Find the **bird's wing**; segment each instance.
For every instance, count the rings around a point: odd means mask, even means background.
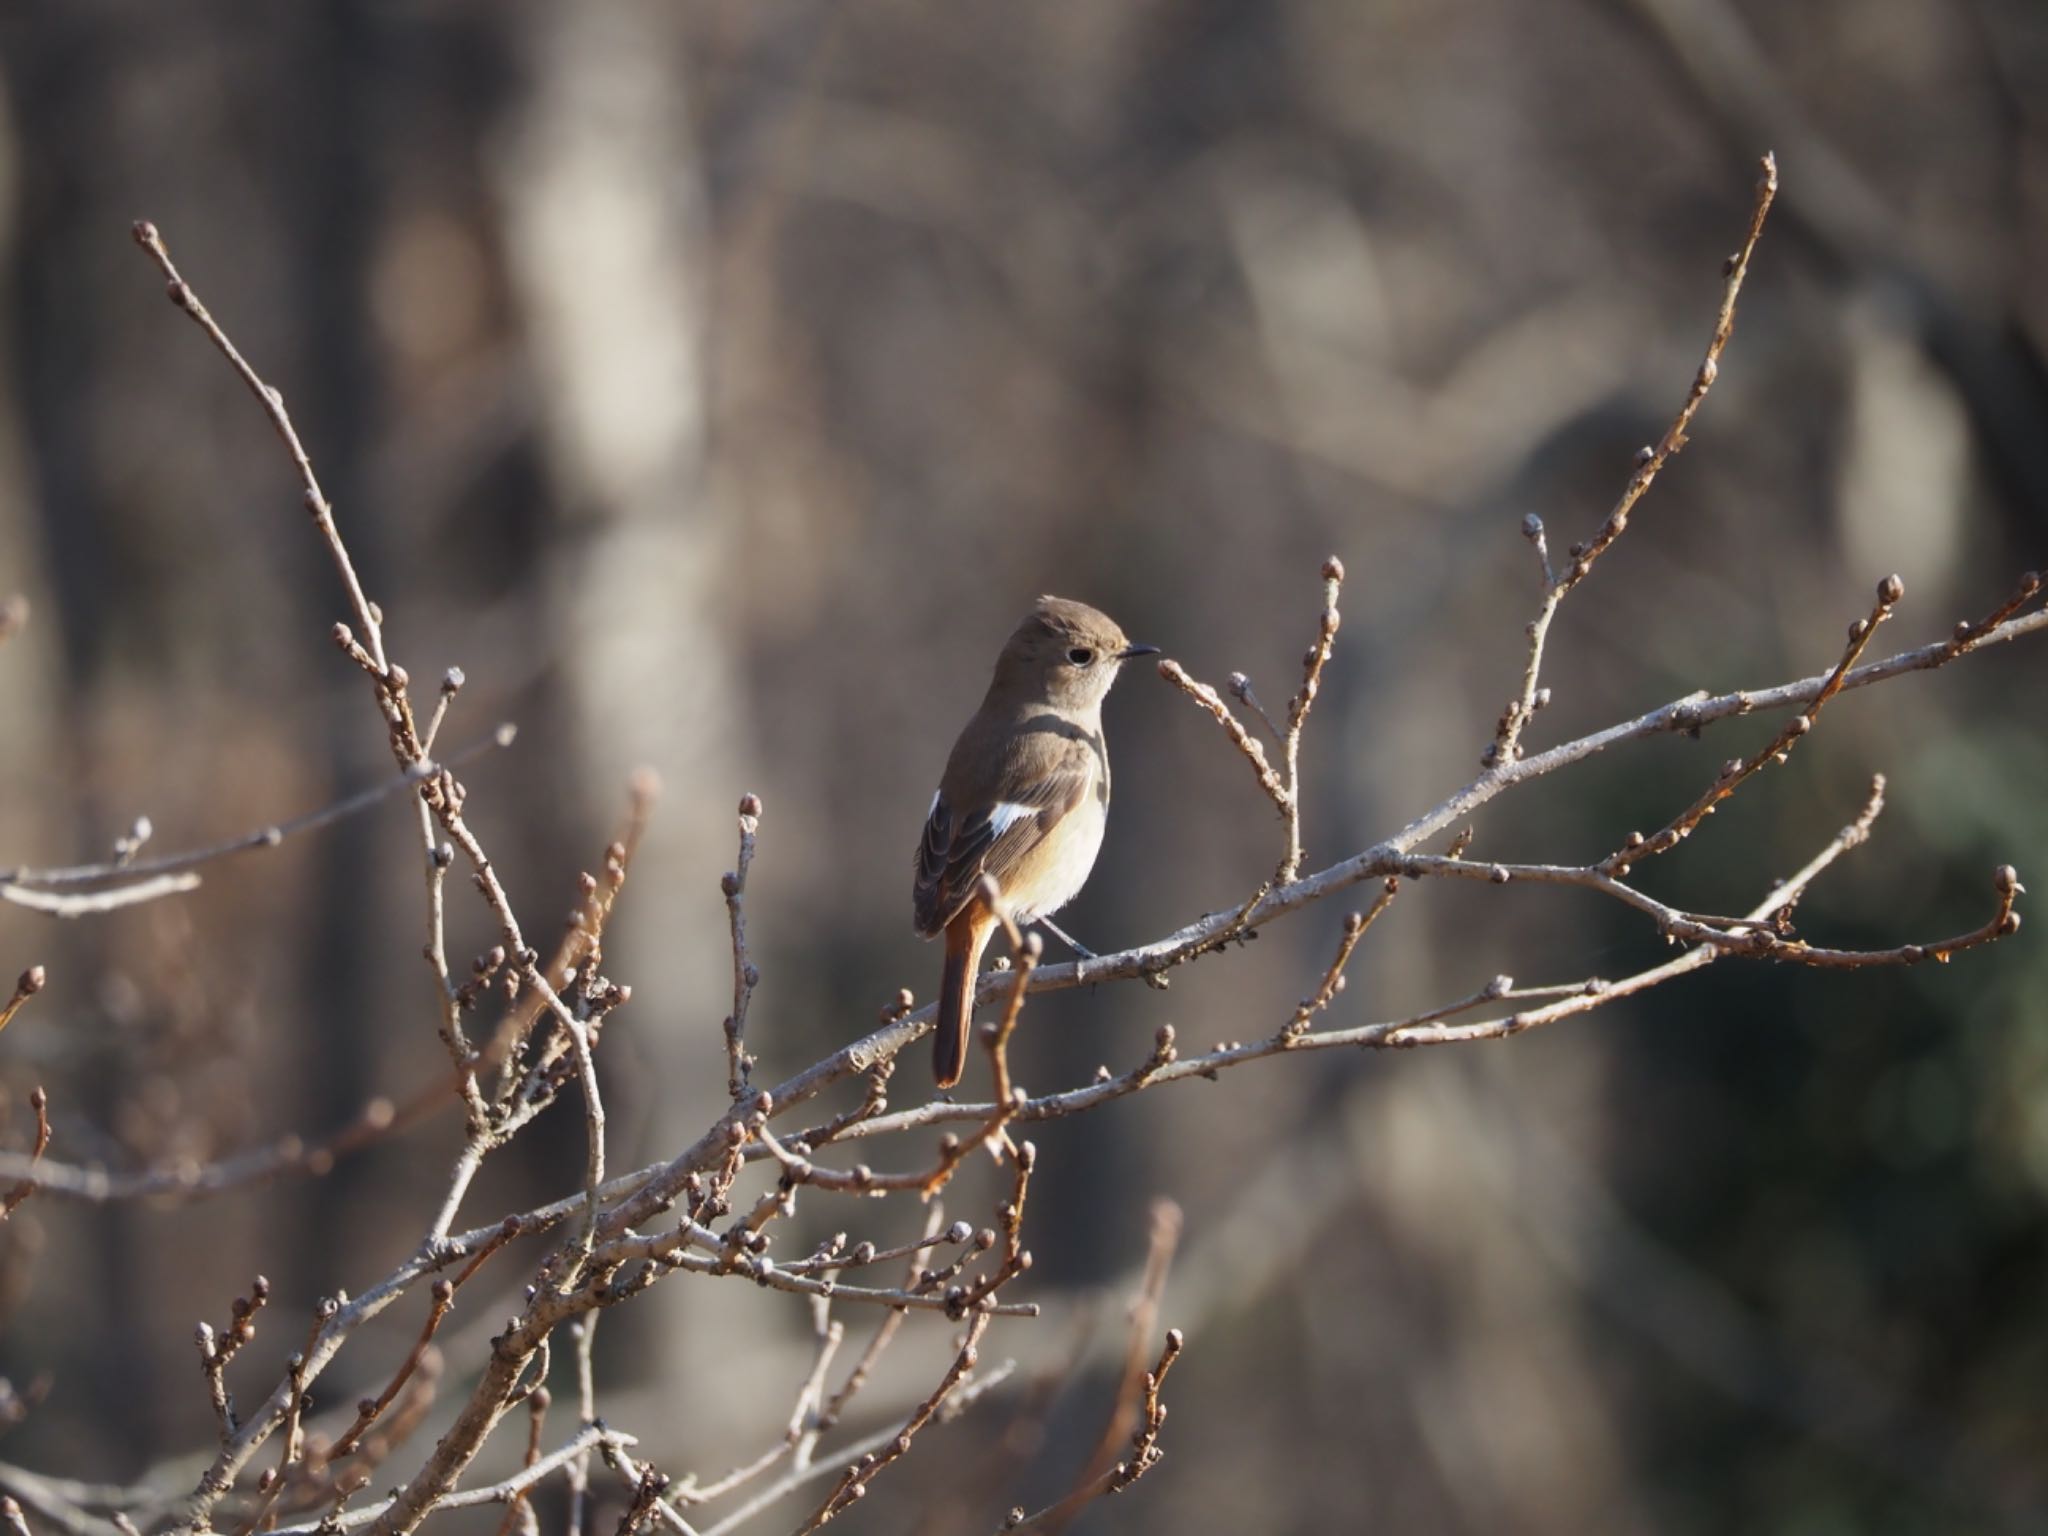
[[[1084,751],[1060,752],[1052,763],[1038,762],[1031,773],[1006,774],[1005,798],[963,813],[949,804],[943,790],[935,796],[915,860],[914,915],[916,931],[928,938],[943,929],[971,899],[984,872],[1002,887],[1023,857],[1088,795],[1092,776],[1092,758]]]

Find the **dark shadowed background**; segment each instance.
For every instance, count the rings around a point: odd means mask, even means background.
[[[730,961],[718,884],[743,790],[767,804],[751,891],[762,1071],[779,1078],[864,1029],[899,985],[931,995],[939,958],[909,933],[909,856],[943,756],[1013,619],[1043,590],[1091,600],[1211,681],[1242,668],[1276,705],[1294,685],[1330,551],[1348,563],[1345,622],[1306,745],[1308,868],[1365,848],[1468,778],[1515,681],[1537,589],[1520,519],[1540,512],[1558,546],[1590,533],[1695,370],[1766,148],[1785,184],[1695,438],[1558,624],[1539,746],[1675,698],[1818,672],[1888,571],[1908,594],[1873,655],[1932,639],[1997,602],[2048,543],[2048,13],[2032,0],[1181,0],[1177,3],[130,4],[45,0],[0,11],[0,591],[27,594],[34,620],[0,655],[0,865],[96,859],[143,812],[172,849],[309,809],[390,771],[365,688],[326,637],[345,604],[265,421],[128,242],[131,219],[157,220],[189,279],[293,408],[399,656],[418,679],[466,669],[448,741],[517,720],[518,744],[470,770],[470,811],[531,925],[567,909],[645,763],[667,786],[607,949],[635,996],[604,1042],[618,1168],[672,1151],[722,1107]],[[1836,976],[1725,964],[1638,1001],[1497,1046],[1267,1063],[1045,1129],[1029,1289],[1054,1315],[995,1328],[985,1352],[1054,1362],[1088,1318],[1113,1342],[1156,1194],[1188,1216],[1163,1318],[1189,1329],[1160,1468],[1083,1531],[1938,1533],[2048,1529],[2048,967],[2037,926],[1950,966]],[[75,925],[0,907],[0,972],[42,960],[52,985],[0,1041],[6,1146],[24,1145],[27,1089],[49,1086],[59,1157],[127,1169],[321,1134],[444,1069],[426,968],[416,829],[400,804],[213,871],[193,896]],[[0,1459],[91,1480],[128,1481],[212,1444],[191,1327],[266,1272],[283,1320],[381,1275],[418,1240],[460,1131],[446,1115],[307,1178],[195,1204],[95,1209],[38,1197],[0,1231],[0,1373],[46,1392]],[[1744,910],[1852,816],[1875,769],[1891,777],[1879,831],[1805,899],[1802,932],[1861,946],[1958,933],[1983,920],[1996,862],[2048,880],[2048,646],[2034,640],[1841,700],[1787,767],[1764,775],[1647,882],[1692,909]],[[1098,950],[1146,941],[1251,891],[1277,851],[1273,813],[1213,725],[1141,668],[1109,700],[1119,797],[1100,868],[1067,925]],[[604,1411],[667,1470],[716,1473],[775,1437],[805,1361],[801,1302],[681,1276],[599,1335]],[[1577,892],[1421,888],[1374,930],[1330,1021],[1397,1016],[1511,973],[1528,983],[1639,968],[1662,946],[1635,916]],[[1014,1059],[1034,1090],[1132,1065],[1167,1020],[1194,1046],[1271,1031],[1322,971],[1343,916],[1331,902],[1154,991],[1130,984],[1033,1002]],[[1021,1393],[983,1405],[881,1479],[849,1529],[978,1531],[1061,1490],[1096,1437],[1109,1377],[1072,1380],[1037,1446],[998,1455]],[[1482,814],[1482,852],[1580,861],[1665,820],[1774,726],[1745,722],[1613,752]],[[473,1223],[576,1187],[581,1127],[561,1111],[472,1192]],[[418,1319],[408,1311],[322,1382],[330,1407],[376,1390]],[[251,1348],[247,1391],[264,1390],[300,1325],[282,1320]],[[508,1269],[457,1317],[488,1332],[521,1279]],[[929,1383],[946,1331],[928,1319],[897,1399]],[[454,950],[489,944],[487,914],[463,901]]]

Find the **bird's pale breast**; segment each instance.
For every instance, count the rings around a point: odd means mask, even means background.
[[[1004,885],[1004,898],[1011,904],[1014,916],[1021,922],[1059,910],[1081,890],[1098,856],[1106,824],[1106,805],[1094,795],[1087,795],[1020,859],[1018,865]]]

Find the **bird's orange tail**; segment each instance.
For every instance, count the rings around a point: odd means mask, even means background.
[[[946,951],[934,1041],[933,1071],[936,1085],[944,1090],[956,1085],[965,1071],[979,961],[997,922],[976,900],[949,923],[945,933]]]

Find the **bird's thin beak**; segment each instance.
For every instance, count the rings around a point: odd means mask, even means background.
[[[1120,661],[1142,656],[1160,654],[1161,648],[1153,645],[1145,644],[1133,644],[1118,653],[1116,658]]]

